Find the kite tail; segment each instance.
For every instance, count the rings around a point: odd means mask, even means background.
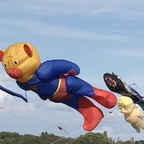
[[[0,85],[0,89],[5,92],[11,95],[21,98],[26,102],[28,102],[27,98],[20,94],[14,92]]]

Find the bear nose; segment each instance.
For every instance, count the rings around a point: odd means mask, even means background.
[[[7,71],[7,73],[11,78],[18,79],[23,77],[23,73],[21,72],[22,71],[17,68],[9,68]]]

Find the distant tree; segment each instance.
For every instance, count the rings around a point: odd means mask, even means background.
[[[140,141],[135,141],[135,144],[144,144],[144,140],[138,140]]]
[[[74,144],[111,144],[111,138],[110,140],[107,136],[107,132],[102,133],[104,134],[100,133],[95,133],[90,132],[86,133],[83,137],[82,135],[76,139],[73,143]]]
[[[0,139],[0,144],[5,144],[4,140],[2,139]]]
[[[26,134],[20,137],[22,138],[19,140],[19,144],[42,144],[40,142],[40,138],[38,136],[34,136],[29,134]]]
[[[18,144],[18,140],[20,136],[19,134],[14,132],[15,133],[6,132],[2,132],[0,133],[0,137],[1,143],[0,144],[1,144],[4,140],[5,144]]]

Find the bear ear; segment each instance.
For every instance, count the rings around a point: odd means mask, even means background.
[[[0,60],[2,63],[2,59],[4,55],[4,51],[2,50],[0,50]]]
[[[26,44],[25,43],[23,47],[27,55],[30,57],[32,56],[32,51],[30,47]]]

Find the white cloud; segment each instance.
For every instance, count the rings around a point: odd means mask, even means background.
[[[67,16],[76,15],[77,17],[80,16],[87,16],[85,17],[93,16],[99,13],[116,13],[122,16],[121,17],[121,18],[125,18],[126,17],[130,18],[130,16],[139,16],[140,12],[142,15],[142,6],[144,3],[142,0],[139,0],[136,4],[134,0],[129,1],[131,0],[126,1],[122,0],[121,1],[117,0],[110,0],[108,1],[104,0],[100,2],[101,1],[96,0],[92,0],[88,1],[84,0],[79,0],[69,1],[65,0],[57,1],[59,0],[39,1],[41,0],[34,1],[32,0],[20,2],[20,1],[15,0],[9,3],[3,2],[0,4],[0,7],[2,10],[6,8],[4,7],[9,7],[9,10],[13,12],[21,11],[21,14],[35,14],[38,16],[42,15],[53,16]],[[134,9],[132,8],[135,7]]]
[[[108,2],[108,1],[99,2],[99,1],[92,0],[88,1],[78,0],[69,1],[65,0],[57,1],[59,0],[53,0],[45,1],[47,0],[39,1],[40,0],[34,1],[32,0],[20,2],[21,1],[14,0],[14,1],[7,3],[1,3],[1,9],[3,9],[5,7],[9,7],[10,11],[12,8],[12,10],[17,11],[21,10],[22,12],[29,13],[33,13],[46,15],[55,16],[66,15],[77,14],[77,15],[85,13],[91,11],[91,9],[97,8],[105,3],[105,5],[109,3],[113,3],[113,1],[112,0]]]
[[[78,28],[74,28],[66,26],[58,26],[53,24],[53,25],[47,23],[35,21],[33,20],[26,20],[28,19],[22,20],[18,20],[16,21],[12,19],[1,18],[2,22],[1,21],[0,25],[5,25],[12,27],[19,27],[25,30],[26,30],[30,31],[34,33],[43,35],[50,36],[69,38],[83,39],[92,40],[103,40],[120,41],[126,41],[128,39],[133,39],[129,36],[125,36],[117,34],[109,34],[94,32]],[[13,33],[11,32],[15,30],[15,28],[11,30],[10,29],[9,33]],[[41,26],[42,24],[42,28]]]
[[[115,56],[125,57],[130,58],[128,57],[139,58],[143,58],[144,56],[144,49],[142,48],[123,48],[119,49],[115,48],[115,50],[109,50],[106,52],[110,53]]]

